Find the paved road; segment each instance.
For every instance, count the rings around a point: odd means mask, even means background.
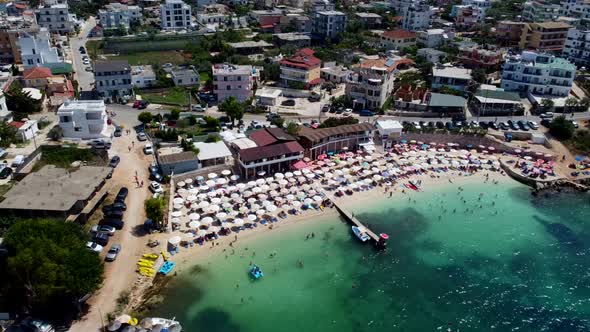
[[[86,66],[82,62],[82,55],[79,50],[80,45],[86,47],[86,43],[88,40],[88,34],[96,25],[96,21],[94,17],[91,17],[86,20],[78,36],[70,38],[70,42],[72,53],[72,58],[76,79],[78,82],[80,91],[91,91],[93,88],[94,80],[94,76],[93,72],[88,72],[85,70]]]

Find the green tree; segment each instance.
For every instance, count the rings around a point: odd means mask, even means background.
[[[9,145],[14,143],[18,141],[18,137],[17,134],[18,130],[14,127],[5,122],[1,121],[3,122],[0,122],[0,146],[3,147],[8,147]]]
[[[220,126],[220,120],[216,118],[210,116],[206,116],[202,119],[204,119],[206,123],[206,128],[211,131],[215,131],[219,130]]]
[[[289,122],[287,125],[286,132],[291,135],[296,136],[298,133],[300,128],[299,127],[295,122]]]
[[[335,118],[337,117],[331,117],[326,120],[320,124],[319,128],[325,128],[336,127],[342,125],[346,125],[355,124],[359,123],[359,119],[351,116],[346,116],[348,117]]]
[[[139,121],[145,125],[146,124],[151,122],[153,118],[152,114],[149,112],[140,112],[138,116],[138,121]]]
[[[557,117],[551,122],[549,131],[551,135],[561,140],[566,140],[572,137],[575,131],[575,128],[571,121],[567,120],[564,115]]]
[[[487,76],[485,70],[481,69],[476,69],[472,71],[472,77],[475,82],[482,84],[484,84],[487,78]]]
[[[54,141],[57,141],[63,137],[63,129],[59,126],[57,125],[54,127],[48,132],[47,137]]]
[[[170,119],[173,120],[178,120],[180,116],[181,111],[179,111],[181,110],[176,108],[172,110],[171,109],[170,115]]]
[[[68,223],[57,220],[37,219],[17,222],[9,230],[4,240],[9,253],[5,272],[9,275],[7,288],[10,295],[11,301],[17,308],[46,316],[50,315],[54,318],[63,316],[70,307],[67,306],[87,294],[97,289],[102,281],[103,273],[103,266],[101,260],[97,254],[86,249],[85,244],[88,238],[80,226],[74,223]]]
[[[564,105],[565,107],[564,111],[567,113],[572,112],[579,106],[579,103],[577,99],[572,97],[568,97],[565,101]]]
[[[14,82],[6,94],[6,103],[9,110],[14,110],[15,114],[17,118],[28,117],[26,116],[33,113],[37,113],[41,111],[41,105],[40,101],[36,100],[31,97],[29,92],[24,92],[18,82]]]
[[[582,112],[588,111],[588,109],[590,106],[590,98],[586,97],[585,97],[580,101],[579,106]]]
[[[553,109],[554,105],[554,101],[550,99],[542,99],[540,105],[542,110],[545,111],[549,111]]]
[[[271,124],[276,126],[280,128],[283,128],[284,122],[285,124],[285,119],[281,117],[275,117],[277,118],[273,118],[270,122]]]
[[[164,218],[165,203],[163,197],[158,197],[156,198],[152,198],[145,200],[144,205],[144,209],[146,213],[146,217],[152,220],[156,225],[163,226]]]
[[[231,120],[233,125],[235,122],[235,120],[242,120],[244,113],[244,106],[240,103],[239,103],[235,97],[229,97],[222,102],[219,106],[219,111],[225,113]]]

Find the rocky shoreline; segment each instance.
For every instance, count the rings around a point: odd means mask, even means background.
[[[535,182],[532,191],[532,195],[535,196],[546,193],[558,193],[566,191],[587,192],[590,188],[590,179],[583,179],[576,181],[569,180],[563,179],[559,179],[554,181],[548,182]]]

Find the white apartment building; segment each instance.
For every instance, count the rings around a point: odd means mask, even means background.
[[[576,67],[570,62],[565,59],[556,57],[548,54],[538,54],[534,52],[526,51],[519,55],[508,57],[503,67],[502,74],[501,87],[506,91],[512,91],[535,95],[545,95],[565,97],[568,96],[571,90],[576,71]]]
[[[142,17],[141,8],[138,6],[129,6],[119,3],[111,3],[106,5],[104,9],[100,9],[98,13],[101,26],[105,29],[115,29],[120,26],[124,26],[125,28],[129,29],[131,22],[136,21],[140,21]]]
[[[187,4],[181,0],[166,0],[165,3],[160,5],[161,27],[162,30],[187,29],[191,27],[191,7]]]
[[[77,139],[91,139],[105,137],[109,137],[106,108],[103,100],[73,100],[65,101],[59,108],[57,114],[59,118],[59,125],[62,129],[64,138]]]
[[[63,0],[45,0],[35,11],[36,20],[39,27],[43,27],[48,29],[52,33],[66,34],[74,31],[74,21],[72,16],[69,12],[69,7],[67,1]]]
[[[582,29],[577,29],[572,28],[568,32],[564,47],[563,53],[563,57],[572,62],[579,67],[583,66],[587,68],[590,66],[590,30]]]
[[[243,102],[252,96],[252,84],[253,80],[252,76],[253,72],[253,67],[249,65],[216,64],[212,66],[214,92],[217,96],[219,103],[230,97],[235,97],[239,102]]]
[[[323,38],[332,39],[337,38],[339,34],[346,30],[346,16],[343,12],[337,11],[320,11],[314,13],[312,33],[316,35]]]
[[[450,88],[459,91],[465,91],[468,87],[472,79],[471,70],[463,68],[449,66],[437,65],[432,68],[432,83],[431,85],[433,89],[440,89],[444,87]]]
[[[353,106],[356,108],[377,109],[382,107],[390,96],[394,87],[395,75],[402,67],[414,62],[404,58],[381,58],[373,60],[369,59],[360,62],[357,66],[353,68],[353,74],[347,78],[345,91],[346,95],[353,98]]]
[[[22,33],[18,39],[17,44],[20,50],[21,58],[25,69],[38,66],[44,66],[51,64],[61,63],[62,61],[56,48],[52,47],[48,30],[45,28],[41,28],[38,32]]]
[[[213,12],[215,13],[208,13],[202,12],[204,13],[197,13],[196,18],[198,23],[204,26],[212,28],[221,27],[226,26],[229,22],[229,16],[223,13]]]
[[[590,2],[583,0],[563,0],[561,3],[561,8],[560,13],[561,15],[580,20],[581,24],[585,26],[588,26],[590,22]]]
[[[417,34],[417,43],[420,43],[424,45],[428,48],[436,48],[446,43],[451,42],[454,38],[454,32],[450,31],[447,32],[443,29],[426,29],[428,30],[418,31]]]
[[[409,7],[413,4],[415,3],[419,3],[422,1],[420,0],[390,0],[390,7],[398,13],[402,13]]]
[[[416,31],[425,29],[429,28],[431,24],[432,14],[432,10],[428,4],[424,3],[414,3],[407,8],[403,13],[402,28],[411,31]]]
[[[526,22],[541,22],[554,21],[560,16],[560,12],[561,8],[560,4],[555,3],[550,0],[529,0],[525,2],[522,14],[522,20]]]
[[[156,76],[151,65],[144,65],[142,66],[131,66],[131,70],[132,86],[139,88],[143,88],[150,87],[156,84],[157,81]]]

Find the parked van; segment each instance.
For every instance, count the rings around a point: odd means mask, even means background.
[[[17,155],[14,159],[11,164],[12,167],[17,167],[23,164],[24,163],[25,157],[24,155]]]

